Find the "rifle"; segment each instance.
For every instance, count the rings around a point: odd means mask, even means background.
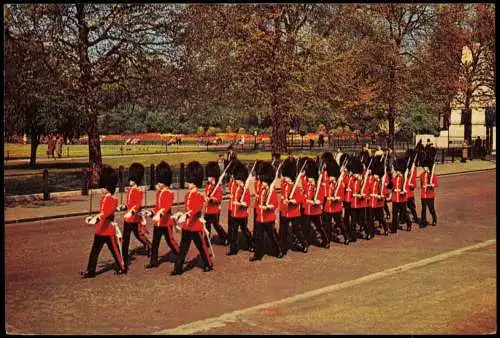
[[[371,166],[373,160],[373,156],[372,158],[369,163],[369,164],[366,169],[365,176],[364,174],[362,186],[360,191],[361,195],[363,191],[364,191],[368,175],[368,171]]]
[[[294,193],[297,187],[299,182],[302,175],[301,173],[304,169],[308,161],[309,160],[306,160],[303,165],[297,176],[291,191],[287,199],[289,199],[293,198]]]
[[[324,166],[324,162],[323,164],[319,170],[319,175],[318,177],[316,189],[314,197],[314,201],[316,201],[317,200],[320,188],[322,179],[322,172],[325,165]]]
[[[336,183],[334,195],[333,197],[337,197],[339,188],[340,188],[341,182],[345,174],[344,170],[347,165],[349,162],[349,160],[347,158],[345,161],[344,159],[344,164],[342,164],[341,169],[341,173]]]
[[[228,168],[230,167],[233,161],[231,160],[222,173],[219,177],[218,181],[214,188],[210,193],[208,197],[209,198],[213,197],[213,195],[218,188],[222,182],[224,178],[227,173]]]
[[[382,178],[381,177],[380,188],[379,190],[382,195],[383,187],[384,183],[385,185],[385,180],[387,176],[387,156],[388,155],[384,154],[384,174]]]
[[[427,185],[432,185],[433,180],[435,175],[434,176],[435,170],[435,165],[436,163],[437,151],[435,156],[432,168],[432,173],[428,184]],[[427,191],[427,186],[425,187],[425,191]]]
[[[402,187],[403,189],[403,193],[406,193],[406,185],[408,174],[408,166],[410,162],[410,158],[408,158],[408,159],[405,172],[404,174]]]
[[[416,165],[416,161],[418,157],[418,153],[417,153],[414,158],[412,165],[410,169],[410,179],[409,177],[410,182],[411,182],[414,175],[413,176],[415,165]]]
[[[270,200],[272,193],[273,190],[276,182],[279,176],[279,172],[281,168],[281,167],[284,162],[281,162],[276,171],[274,180],[273,181],[270,186],[267,200],[266,201],[266,206],[269,205]]]
[[[253,166],[245,182],[244,189],[239,202],[242,203],[246,192],[248,188],[250,181],[251,178],[253,174],[257,161],[255,161]]]

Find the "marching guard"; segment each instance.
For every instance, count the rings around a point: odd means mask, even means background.
[[[205,170],[208,182],[205,188],[205,193],[207,200],[207,204],[205,210],[206,227],[208,231],[207,241],[211,233],[212,224],[216,231],[223,245],[227,246],[229,243],[228,234],[220,224],[219,222],[221,209],[220,206],[223,196],[222,186],[217,182],[221,174],[219,166],[214,160],[207,163]]]
[[[428,208],[431,214],[432,218],[432,225],[435,226],[437,225],[437,218],[434,206],[435,195],[436,193],[436,189],[438,186],[437,176],[435,174],[435,161],[436,149],[433,147],[429,147],[426,152],[426,158],[422,164],[424,168],[424,172],[420,175],[421,195],[421,202],[422,208],[421,219],[421,223],[420,227],[427,227],[426,209]]]
[[[126,204],[118,208],[121,210],[127,210],[127,212],[124,216],[123,237],[123,258],[126,265],[130,265],[129,254],[128,250],[130,242],[131,233],[133,232],[135,236],[142,244],[146,249],[149,258],[152,246],[151,240],[145,236],[145,224],[141,224],[146,220],[142,216],[138,216],[142,209],[142,201],[144,197],[144,192],[138,187],[142,182],[144,174],[144,166],[139,163],[132,163],[129,168],[128,173],[128,178],[130,187],[127,193],[127,197]]]
[[[275,230],[275,211],[278,205],[278,198],[273,182],[275,178],[274,168],[271,164],[264,162],[259,169],[258,173],[260,185],[256,196],[255,207],[254,232],[255,244],[255,253],[250,259],[250,261],[256,261],[261,260],[264,255],[264,232],[271,239],[277,251],[277,257],[281,259],[284,255]]]
[[[363,165],[361,161],[356,158],[351,158],[351,170],[353,173],[354,178],[351,189],[352,189],[352,200],[351,204],[352,220],[352,231],[356,232],[356,225],[365,230],[365,234],[364,239],[369,240],[373,237],[374,229],[372,228],[370,223],[366,222],[365,213],[365,197],[363,193],[364,187],[363,188],[364,182],[362,174],[363,170]],[[356,233],[353,234],[357,237]]]
[[[407,226],[407,231],[411,231],[412,224],[407,211],[407,200],[404,180],[403,173],[406,169],[407,165],[406,166],[407,160],[404,158],[397,158],[394,162],[394,174],[392,180],[392,204],[393,208],[392,217],[392,225],[391,232],[396,233],[398,228],[400,219],[402,219],[406,222]]]
[[[153,238],[150,262],[144,266],[147,269],[159,267],[158,256],[159,245],[162,237],[164,237],[167,244],[173,253],[177,255],[179,254],[179,246],[173,235],[174,220],[172,218],[172,208],[174,200],[174,192],[169,188],[171,183],[172,177],[170,166],[163,160],[156,168],[156,204],[154,208],[146,212],[149,216],[153,218],[154,225],[153,229]]]
[[[417,153],[411,150],[407,150],[407,158],[409,159],[408,164],[408,179],[406,180],[407,202],[407,207],[410,211],[413,218],[413,222],[418,224],[419,221],[416,210],[415,197],[414,189],[415,191],[417,184],[417,172],[416,161]]]
[[[312,232],[317,241],[318,246],[326,248],[330,247],[329,239],[323,226],[321,217],[323,212],[322,206],[325,193],[322,187],[320,178],[323,178],[323,172],[318,173],[318,167],[315,161],[308,161],[305,171],[306,180],[303,188],[304,192],[303,208],[304,210],[304,222],[307,228],[309,228]],[[319,236],[320,241],[317,240]]]
[[[248,170],[245,165],[237,160],[234,161],[233,168],[234,180],[231,199],[232,207],[231,214],[232,222],[229,229],[230,237],[230,249],[227,255],[236,255],[239,249],[238,246],[238,230],[240,227],[246,239],[249,252],[254,252],[252,235],[248,228],[248,209],[250,205],[251,199],[248,180],[249,174]]]
[[[82,273],[82,278],[94,278],[96,275],[96,267],[99,254],[104,244],[106,244],[114,259],[118,268],[117,274],[127,273],[127,266],[124,264],[120,248],[121,244],[117,238],[117,232],[119,229],[114,222],[114,214],[118,205],[118,200],[114,195],[118,181],[118,176],[114,169],[109,166],[105,165],[102,169],[99,182],[99,186],[103,195],[100,201],[100,213],[96,216],[90,216],[86,218],[86,223],[90,225],[96,225],[94,239],[86,271]]]
[[[208,250],[205,237],[208,235],[204,224],[205,220],[201,218],[203,209],[205,202],[205,196],[197,190],[202,188],[203,180],[203,167],[198,161],[192,161],[186,166],[185,173],[187,186],[189,191],[185,196],[184,213],[176,215],[176,222],[182,226],[180,250],[179,254],[175,263],[175,268],[170,275],[179,275],[184,272],[183,265],[192,241],[195,243],[204,264],[203,272],[208,272],[213,270],[213,263],[210,254]]]
[[[374,160],[373,167],[373,181],[370,187],[369,192],[370,196],[368,214],[368,221],[371,225],[371,228],[375,229],[374,224],[374,220],[378,221],[379,225],[383,227],[384,235],[387,236],[388,234],[388,228],[384,216],[384,205],[387,187],[385,183],[386,172],[383,161],[381,156],[376,156]]]

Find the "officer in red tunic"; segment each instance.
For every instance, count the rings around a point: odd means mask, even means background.
[[[126,205],[120,206],[120,210],[128,210],[124,217],[123,244],[122,248],[124,261],[126,265],[130,265],[129,254],[128,250],[130,242],[131,233],[133,232],[135,236],[142,244],[146,248],[148,257],[151,250],[152,244],[150,240],[145,235],[141,228],[144,226],[139,224],[142,220],[138,214],[142,209],[142,201],[144,197],[144,192],[138,187],[142,182],[144,174],[144,166],[139,163],[132,163],[128,171],[130,188],[127,193]]]
[[[202,215],[202,210],[205,203],[205,197],[198,189],[202,189],[203,179],[203,167],[198,161],[192,161],[186,166],[185,173],[185,179],[189,192],[185,195],[185,199],[183,221],[178,221],[182,227],[180,250],[172,275],[179,275],[183,273],[183,268],[184,262],[192,241],[195,243],[204,264],[203,272],[208,272],[213,270],[213,263],[210,256],[209,249],[206,243],[206,229],[204,225],[204,220],[200,219]]]
[[[220,206],[223,196],[222,186],[220,185],[215,189],[220,176],[220,168],[216,161],[211,161],[206,164],[205,173],[208,180],[205,190],[205,195],[207,199],[205,214],[206,227],[209,233],[207,240],[210,235],[212,224],[215,229],[223,245],[227,246],[229,244],[228,235],[219,222],[221,209]]]
[[[386,185],[382,182],[382,178],[384,174],[384,164],[381,156],[377,156],[374,160],[372,167],[373,171],[373,181],[370,187],[369,195],[370,194],[368,217],[368,221],[375,230],[374,221],[378,221],[379,225],[383,227],[384,231],[384,235],[388,236],[388,228],[384,216],[384,204],[386,193]]]
[[[154,222],[153,233],[152,252],[149,263],[145,265],[146,269],[154,268],[159,266],[158,255],[159,246],[161,238],[164,237],[167,244],[172,252],[177,255],[179,254],[179,246],[173,235],[174,220],[172,218],[172,208],[174,200],[174,192],[169,188],[172,176],[170,166],[163,160],[156,168],[156,204],[154,208],[147,212],[153,219]]]
[[[340,168],[335,159],[325,161],[327,172],[329,179],[327,192],[325,197],[323,219],[323,223],[327,232],[330,236],[330,241],[334,240],[338,241],[335,234],[335,228],[340,228],[343,237],[345,246],[349,244],[349,237],[347,228],[342,220],[342,204],[344,196],[344,180],[340,176]],[[333,226],[332,221],[334,222],[335,226]]]
[[[423,228],[427,226],[426,210],[428,207],[432,217],[432,225],[435,226],[437,225],[437,218],[434,206],[435,195],[438,184],[437,175],[433,174],[434,161],[436,152],[436,148],[432,147],[426,151],[426,158],[422,164],[424,168],[424,172],[420,175],[421,197],[422,212],[421,215],[421,223],[420,227]]]
[[[240,227],[246,240],[249,252],[254,252],[253,240],[252,235],[248,228],[248,209],[251,202],[250,189],[247,185],[245,189],[245,184],[249,174],[248,170],[244,164],[236,160],[233,164],[233,170],[235,182],[233,185],[234,192],[231,198],[232,206],[232,223],[229,231],[230,235],[230,249],[227,255],[236,255],[239,249],[238,246],[238,230]]]
[[[364,238],[369,241],[373,236],[374,230],[368,222],[366,222],[365,213],[365,204],[366,206],[365,196],[363,192],[363,166],[361,161],[356,158],[352,158],[350,164],[351,162],[351,170],[353,173],[354,178],[351,189],[352,189],[352,199],[351,203],[352,215],[352,230],[356,229],[356,225],[365,230],[365,234]]]
[[[306,166],[305,173],[306,179],[304,189],[304,199],[303,203],[304,215],[304,220],[305,226],[311,230],[317,242],[317,245],[326,248],[330,247],[329,239],[323,226],[321,217],[323,212],[322,207],[324,196],[324,191],[321,187],[317,188],[317,183],[319,175],[318,171],[318,167],[315,161],[309,161]]]
[[[292,157],[288,157],[284,162],[282,166],[282,176],[280,186],[281,193],[280,196],[280,221],[279,236],[281,243],[281,247],[285,256],[290,247],[289,234],[292,240],[292,248],[304,252],[308,252],[308,242],[304,234],[301,219],[301,215],[300,206],[303,200],[302,190],[298,186],[300,183],[300,177],[297,177],[297,161]],[[289,233],[290,223],[293,231]],[[303,171],[300,176],[305,175]]]
[[[373,161],[371,156],[363,156],[363,178],[366,179],[366,183],[364,182],[362,186],[361,194],[363,195],[364,211],[366,223],[364,223],[368,225],[369,221],[370,205],[371,196],[370,195],[370,190],[373,183],[374,179],[371,166],[373,165]],[[372,238],[375,236],[375,232],[370,234]],[[366,232],[368,229],[362,229]]]
[[[392,181],[392,203],[393,207],[392,218],[392,223],[391,232],[396,233],[397,231],[399,221],[401,218],[406,222],[407,226],[407,231],[411,231],[411,222],[406,208],[407,204],[407,199],[405,190],[403,184],[403,173],[406,168],[407,158],[399,158],[394,160],[394,171]]]
[[[256,195],[255,206],[254,234],[255,244],[255,253],[250,259],[250,261],[256,261],[261,260],[264,255],[264,232],[271,239],[276,249],[278,258],[282,258],[283,254],[275,228],[275,211],[278,206],[278,199],[275,187],[271,189],[271,185],[274,180],[275,174],[275,170],[271,164],[267,162],[263,162],[258,172],[260,186]]]
[[[99,186],[103,195],[100,201],[100,213],[96,216],[90,216],[86,218],[86,222],[91,225],[96,225],[94,239],[88,263],[87,271],[82,274],[82,278],[94,278],[96,275],[96,267],[99,254],[104,244],[106,244],[114,259],[118,268],[117,274],[126,273],[128,267],[124,264],[120,250],[120,243],[118,243],[116,236],[116,228],[112,223],[114,220],[114,214],[118,205],[118,201],[114,194],[118,180],[118,176],[114,169],[109,166],[105,165],[102,169],[99,182]]]

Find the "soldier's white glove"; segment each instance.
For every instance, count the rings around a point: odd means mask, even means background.
[[[130,211],[128,212],[124,215],[125,220],[126,219],[132,217],[133,215],[131,211]]]
[[[123,211],[127,210],[127,209],[126,205],[122,204],[117,207],[117,211]]]
[[[172,215],[172,217],[178,224],[180,217],[184,214],[181,212],[176,212],[176,213]]]
[[[99,218],[96,216],[89,216],[85,218],[85,222],[90,225],[95,225],[99,222]]]
[[[148,209],[145,210],[141,213],[145,216],[149,217],[153,217],[154,213],[153,214],[152,210]]]
[[[160,221],[161,217],[160,213],[158,213],[153,216],[153,221],[158,222]]]

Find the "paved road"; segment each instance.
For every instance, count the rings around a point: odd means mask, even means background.
[[[8,333],[60,333],[64,334],[103,333],[143,333],[164,332],[189,323],[280,300],[350,281],[496,238],[496,172],[483,172],[462,176],[441,177],[437,204],[438,226],[406,232],[402,231],[388,237],[380,236],[370,241],[361,241],[349,246],[334,244],[329,250],[313,247],[308,254],[292,252],[282,261],[268,255],[259,263],[248,263],[249,253],[243,250],[236,256],[225,256],[226,247],[216,246],[216,271],[204,274],[198,266],[181,276],[171,277],[172,263],[166,261],[156,270],[144,270],[145,256],[137,255],[127,276],[114,276],[111,270],[98,275],[95,279],[81,280],[77,273],[86,266],[94,228],[86,226],[81,218],[67,219],[33,223],[5,225],[5,306]],[[194,334],[242,332],[265,333],[367,333],[371,332],[404,333],[488,333],[496,329],[496,290],[495,241],[485,246],[430,264],[409,269],[368,282],[355,284],[323,295],[300,298],[300,302],[292,302],[236,317],[217,327],[197,327]],[[110,254],[104,248],[98,261],[104,268],[112,262]],[[163,241],[159,254],[165,254],[169,251]],[[193,247],[188,256],[193,259],[197,253]],[[131,248],[138,247],[138,242],[133,238]]]

